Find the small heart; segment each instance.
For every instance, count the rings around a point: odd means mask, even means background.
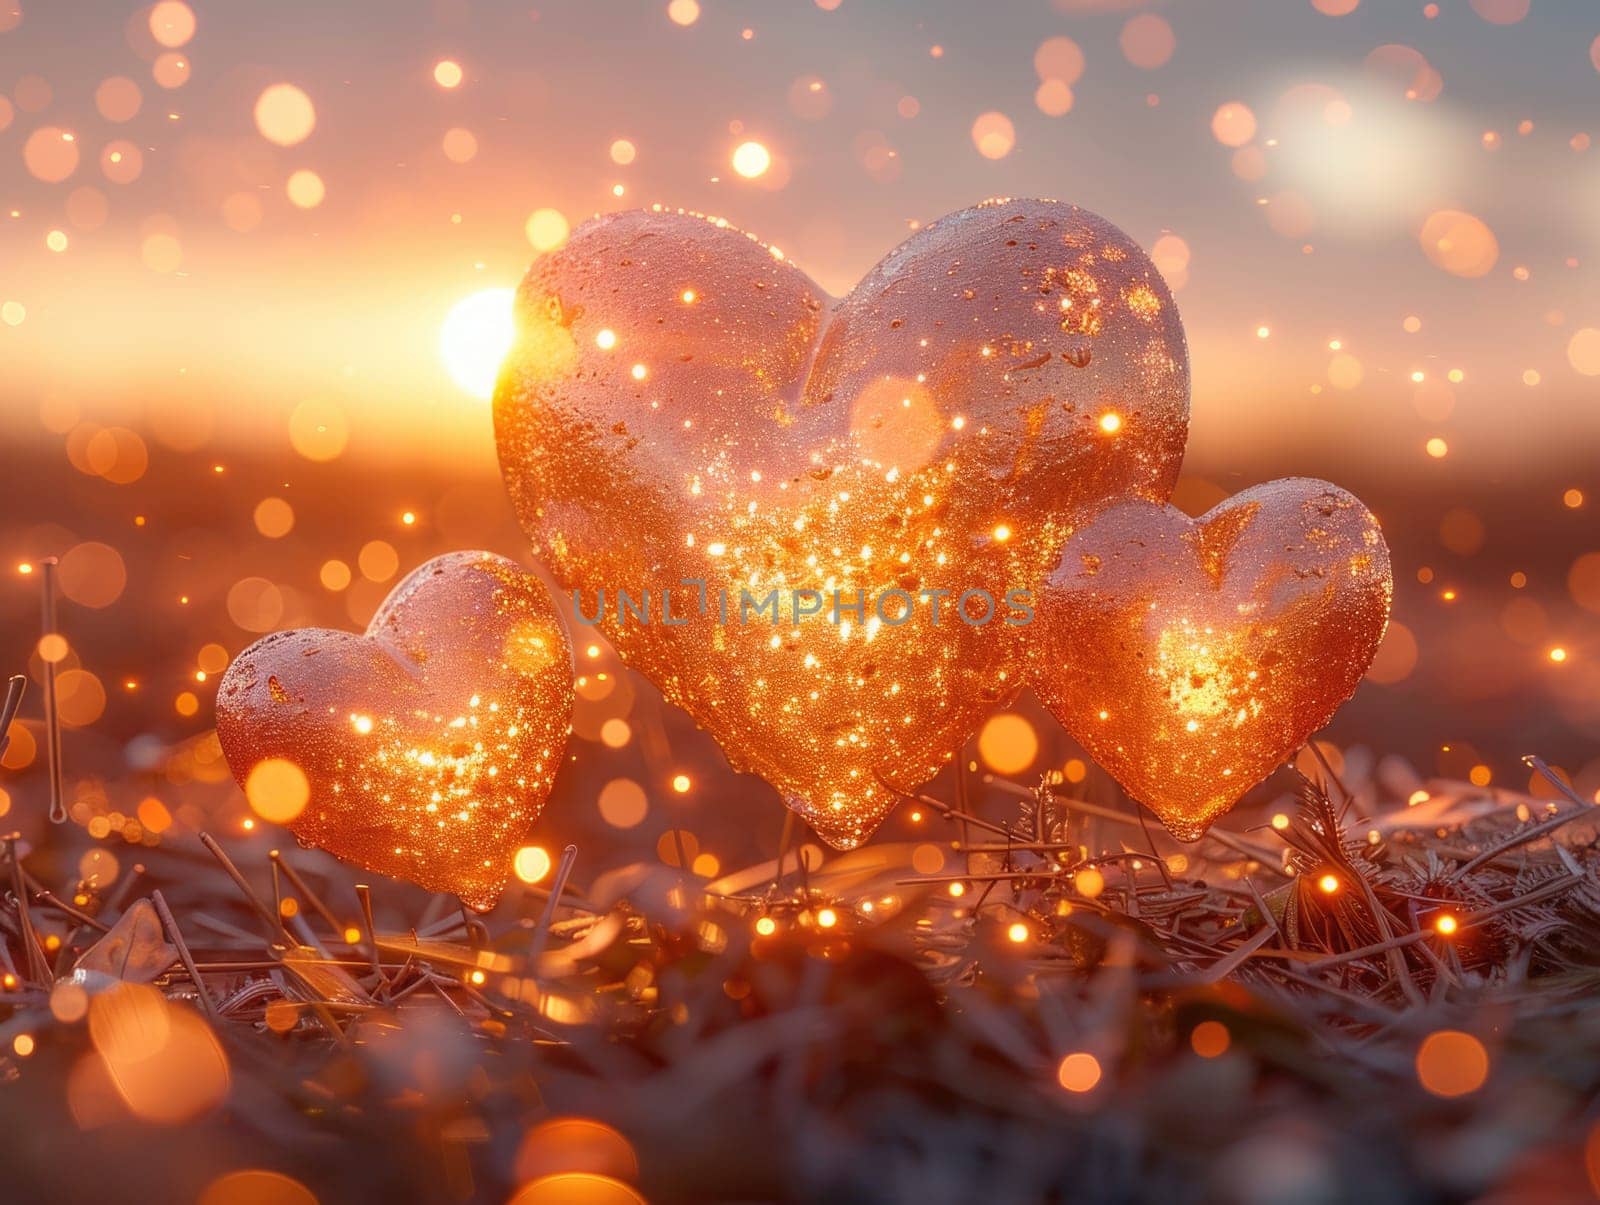
[[[1072,536],[1041,592],[1034,686],[1055,717],[1132,796],[1151,808],[1175,838],[1195,841],[1250,788],[1260,782],[1321,727],[1356,690],[1386,629],[1392,592],[1389,554],[1376,519],[1354,496],[1322,481],[1288,478],[1248,489],[1194,520],[1173,508],[1133,501],[1113,505]]]
[[[602,629],[626,660],[714,735],[735,767],[763,775],[830,844],[849,849],[871,834],[898,797],[936,773],[989,712],[1019,689],[1026,627],[1006,623],[1006,593],[1035,586],[1074,524],[1110,499],[1169,497],[1186,441],[1189,377],[1183,330],[1167,286],[1140,247],[1110,223],[1067,203],[1023,200],[988,203],[933,222],[884,258],[844,300],[832,299],[776,251],[723,223],[675,212],[625,212],[592,219],[532,266],[517,298],[518,337],[495,394],[495,425],[503,475],[536,552],[591,616],[600,590],[608,598]],[[801,618],[788,603],[797,589],[868,602],[866,612]],[[992,622],[966,623],[953,612],[966,591],[986,591],[996,604]],[[743,591],[758,603],[778,592],[784,622],[739,622]],[[652,623],[618,618],[618,592],[651,594]],[[668,591],[682,627],[661,622],[661,596]]]
[[[246,791],[253,770],[270,758],[297,766],[310,793],[286,770],[300,797],[288,800],[289,827],[298,839],[372,871],[411,880],[430,890],[453,892],[474,909],[492,908],[511,871],[514,854],[543,807],[564,752],[574,697],[571,647],[544,584],[513,562],[486,552],[457,552],[424,563],[396,586],[361,635],[328,629],[300,629],[271,634],[243,651],[228,669],[218,690],[216,728],[228,764]]]

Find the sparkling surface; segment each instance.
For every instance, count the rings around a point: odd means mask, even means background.
[[[481,551],[435,557],[402,580],[373,617],[364,636],[321,628],[276,632],[243,651],[224,676],[217,698],[217,732],[232,771],[243,786],[259,761],[279,757],[300,766],[310,784],[310,800],[289,826],[297,838],[365,868],[414,881],[431,890],[453,892],[473,908],[491,907],[513,870],[515,857],[549,793],[566,741],[572,705],[571,649],[543,583],[510,561]]]
[[[1071,538],[1041,595],[1036,688],[1048,707],[1099,763],[1182,840],[1195,840],[1248,790],[1284,761],[1354,693],[1385,632],[1393,586],[1387,548],[1375,518],[1352,495],[1319,480],[1286,479],[1251,488],[1194,520],[1174,509],[1137,501],[1114,505]]]
[[[1144,253],[1115,227],[1073,205],[1005,200],[963,211],[926,227],[887,257],[837,303],[773,250],[723,223],[677,212],[629,212],[594,219],[533,265],[518,297],[519,334],[496,395],[495,420],[502,470],[536,551],[594,615],[595,591],[607,590],[605,633],[627,659],[715,736],[736,768],[761,774],[832,844],[849,848],[870,834],[894,802],[885,781],[905,790],[930,777],[1019,682],[1025,626],[963,624],[950,611],[962,590],[981,587],[997,598],[1038,583],[1065,535],[1089,508],[1123,496],[1165,501],[1176,479],[1187,427],[1189,376],[1183,330],[1168,290]],[[772,590],[823,590],[825,614],[796,622],[716,623],[716,592],[725,589],[736,612],[741,588],[759,600]],[[898,627],[851,615],[829,621],[834,589],[848,602],[890,590],[951,590],[938,627],[926,602]],[[616,622],[614,591],[668,588],[684,626]],[[686,578],[706,581],[712,615],[700,616]]]

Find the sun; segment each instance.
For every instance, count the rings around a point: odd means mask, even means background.
[[[487,400],[492,396],[501,363],[514,342],[515,330],[512,304],[516,290],[509,288],[496,288],[477,292],[457,302],[445,317],[440,334],[440,352],[443,363],[452,378],[463,390],[476,397]]]

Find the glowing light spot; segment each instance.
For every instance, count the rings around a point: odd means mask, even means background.
[[[1039,748],[1038,737],[1031,723],[1024,716],[1008,713],[991,717],[985,724],[980,734],[978,744],[979,756],[990,769],[1001,774],[1017,774],[1031,766],[1037,757]]]
[[[1100,417],[1098,425],[1103,432],[1109,434],[1115,434],[1121,429],[1122,421],[1121,416],[1114,412],[1107,412]]]
[[[816,919],[818,926],[825,929],[835,927],[838,921],[838,916],[834,909],[825,907],[817,912]]]
[[[1325,894],[1331,895],[1340,891],[1341,883],[1338,877],[1331,873],[1325,873],[1317,879],[1317,888]]]
[[[1022,944],[1030,938],[1031,932],[1028,926],[1022,922],[1014,922],[1007,928],[1007,939],[1014,943]]]
[[[1084,867],[1076,872],[1073,878],[1074,887],[1080,896],[1091,899],[1098,897],[1104,891],[1105,883],[1103,873],[1094,867]]]
[[[617,778],[606,783],[599,792],[597,806],[603,820],[614,828],[626,829],[635,827],[645,819],[648,812],[648,801],[644,790],[637,782],[627,778]]]
[[[761,936],[770,936],[777,931],[777,923],[770,916],[762,916],[755,921],[754,928],[756,933]]]
[[[1437,459],[1443,459],[1448,453],[1448,446],[1445,440],[1439,437],[1431,437],[1424,446],[1428,456]]]
[[[685,774],[677,774],[672,781],[672,786],[675,792],[682,794],[686,793],[691,789],[692,785],[690,777]]]
[[[454,163],[464,164],[476,157],[479,147],[477,138],[471,131],[464,128],[457,127],[447,130],[441,142],[441,148],[447,159]]]
[[[555,249],[565,242],[570,229],[567,219],[560,211],[552,208],[539,208],[531,214],[525,224],[525,235],[532,246],[541,253]]]
[[[700,6],[697,0],[672,0],[667,6],[667,13],[670,20],[677,25],[686,27],[695,23],[700,15]]]
[[[385,540],[373,540],[363,545],[358,554],[357,563],[362,575],[372,582],[384,582],[393,577],[398,570],[399,560],[397,550]]]
[[[348,422],[341,408],[335,403],[318,399],[309,399],[297,405],[290,415],[289,424],[290,441],[296,452],[306,459],[319,462],[330,461],[342,454],[348,439]]]
[[[287,535],[294,527],[295,517],[292,505],[280,497],[268,497],[259,502],[253,511],[253,521],[258,532],[269,539],[277,539]]]
[[[1559,664],[1568,661],[1568,651],[1563,647],[1557,646],[1551,648],[1548,653],[1548,657],[1551,662]]]
[[[1449,913],[1441,913],[1433,923],[1436,932],[1443,936],[1452,936],[1458,931],[1459,923],[1456,917]]]
[[[513,310],[515,291],[509,288],[496,288],[475,293],[456,303],[449,312],[441,328],[439,346],[441,358],[450,376],[461,389],[476,398],[487,399],[492,396],[502,362],[514,343],[516,331]]]
[[[1061,1086],[1068,1091],[1075,1093],[1084,1093],[1090,1091],[1100,1082],[1102,1071],[1099,1062],[1093,1055],[1086,1052],[1076,1052],[1066,1055],[1061,1061],[1057,1070],[1057,1079]]]
[[[165,47],[174,48],[187,44],[193,38],[196,28],[196,18],[191,8],[180,0],[162,0],[150,9],[148,21],[150,32],[157,43]]]
[[[647,369],[645,365],[641,363],[636,363],[631,368],[630,373],[633,379],[637,381],[641,381],[645,379],[647,375]]]
[[[772,162],[770,153],[764,145],[756,141],[746,141],[735,148],[732,154],[731,161],[734,170],[741,176],[748,179],[758,178],[768,171]]]
[[[152,77],[160,87],[170,90],[179,88],[189,81],[192,66],[186,56],[173,52],[169,52],[158,56],[152,67]],[[175,115],[169,114],[169,120],[176,120]]]
[[[625,166],[632,163],[636,157],[637,151],[634,143],[625,138],[614,140],[609,149],[610,158],[615,164]]]
[[[1448,1098],[1462,1096],[1475,1091],[1485,1083],[1489,1070],[1488,1052],[1478,1039],[1464,1032],[1452,1030],[1440,1030],[1428,1035],[1419,1048],[1415,1062],[1417,1076],[1423,1088],[1432,1094]]]
[[[246,797],[253,811],[262,818],[280,824],[290,823],[303,811],[310,799],[310,784],[304,772],[293,762],[283,758],[267,758],[256,764],[247,775],[245,786]]]
[[[259,132],[269,141],[281,146],[294,146],[309,137],[316,125],[315,107],[307,94],[297,86],[287,83],[278,83],[268,87],[259,96],[254,107],[254,117]]]
[[[538,883],[548,875],[552,867],[552,859],[548,852],[539,846],[523,846],[516,851],[513,862],[515,874],[521,881],[531,884]]]
[[[1214,113],[1211,124],[1213,135],[1221,145],[1237,148],[1244,146],[1254,138],[1257,128],[1256,117],[1249,107],[1240,102],[1233,101],[1221,105]]]
[[[596,335],[595,341],[597,346],[603,350],[613,349],[617,343],[617,334],[609,328],[602,328]]]
[[[1007,156],[1015,146],[1015,128],[1009,117],[997,111],[987,111],[974,120],[970,132],[973,143],[980,154],[987,159],[998,160]]]
[[[448,90],[456,89],[464,80],[464,70],[457,61],[446,59],[436,63],[432,72],[435,82],[441,87]]]
[[[1226,1026],[1220,1022],[1213,1020],[1207,1020],[1200,1023],[1191,1031],[1190,1040],[1191,1047],[1198,1056],[1209,1059],[1218,1057],[1227,1051],[1231,1042],[1231,1036]]]
[[[1034,99],[1039,110],[1048,116],[1057,117],[1063,116],[1070,112],[1075,102],[1075,98],[1071,86],[1059,79],[1046,79],[1036,89]]]
[[[1145,13],[1131,18],[1124,26],[1119,36],[1119,44],[1126,59],[1133,65],[1145,70],[1156,70],[1169,61],[1176,48],[1176,38],[1171,26],[1165,19],[1155,14]]]
[[[1584,327],[1575,332],[1569,341],[1567,349],[1567,357],[1572,368],[1583,376],[1600,376],[1600,328]]]
[[[80,156],[76,137],[70,131],[54,126],[44,126],[33,132],[24,144],[23,153],[24,162],[30,174],[39,180],[48,183],[58,183],[70,177],[77,168]]]
[[[1429,215],[1418,236],[1423,253],[1438,267],[1454,275],[1470,278],[1485,276],[1498,260],[1499,246],[1495,235],[1483,221],[1471,214],[1454,210],[1442,210]]]

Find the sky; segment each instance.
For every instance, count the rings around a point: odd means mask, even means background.
[[[1156,253],[1186,319],[1196,380],[1191,460],[1205,469],[1350,457],[1424,473],[1433,437],[1470,470],[1520,478],[1543,459],[1569,462],[1600,433],[1594,378],[1578,373],[1568,350],[1576,333],[1599,326],[1600,148],[1588,147],[1600,86],[1592,52],[1600,10],[1551,0],[1319,1],[908,3],[698,3],[578,3],[188,4],[154,36],[150,6],[100,0],[68,6],[4,0],[13,28],[0,35],[0,163],[0,300],[19,323],[0,325],[8,420],[33,424],[41,394],[65,395],[89,414],[189,405],[224,437],[273,430],[308,395],[336,399],[356,428],[351,451],[381,453],[393,442],[482,453],[487,418],[444,370],[437,333],[452,304],[477,290],[514,286],[535,251],[524,229],[534,211],[555,210],[570,224],[596,212],[656,203],[712,213],[760,235],[838,295],[916,225],[991,195],[1051,195],[1099,211]],[[1498,250],[1481,276],[1437,267],[1418,241],[1430,214],[1466,213]],[[292,83],[315,107],[315,128],[291,147],[269,142],[252,116],[262,91]],[[24,152],[39,129],[72,133],[79,162],[65,180],[39,180]],[[118,76],[138,87],[138,114],[112,122],[97,107],[97,89]],[[100,156],[123,139],[139,152],[137,179],[108,180]],[[753,181],[732,169],[732,151],[749,140],[768,148],[773,167]],[[1001,114],[1011,130],[980,152],[973,126]],[[459,64],[460,82],[442,86],[435,65]]]

